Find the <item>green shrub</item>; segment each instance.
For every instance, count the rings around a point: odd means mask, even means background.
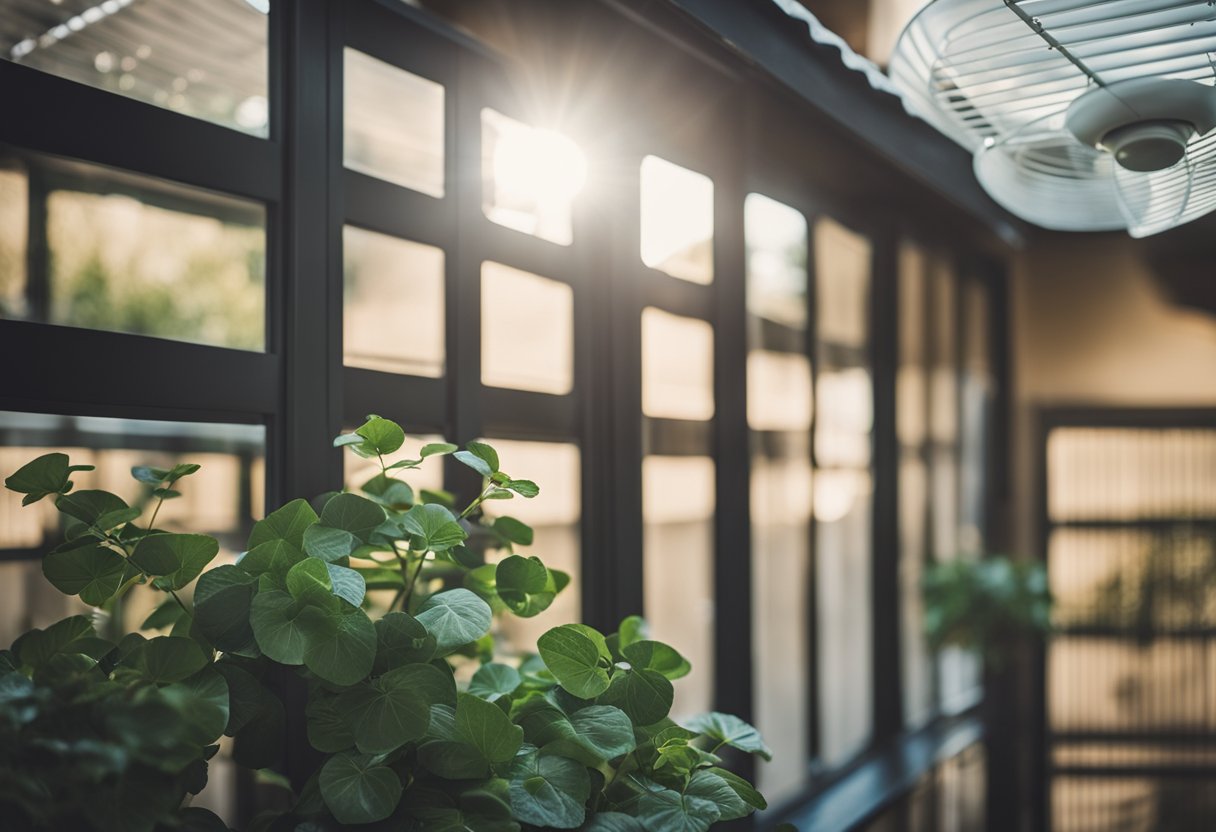
[[[515,550],[532,542],[532,529],[511,517],[485,518],[484,501],[535,498],[540,487],[503,471],[496,450],[483,443],[425,445],[414,460],[383,462],[406,442],[399,425],[373,415],[357,431],[334,442],[382,467],[357,493],[333,493],[285,504],[254,525],[246,550],[234,564],[212,565],[219,546],[210,536],[164,532],[154,525],[160,507],[199,466],[132,469],[154,499],[150,518],[107,491],[73,491],[69,458],[57,452],[39,457],[5,480],[28,504],[50,496],[65,519],[66,542],[45,555],[42,571],[56,588],[102,610],[112,609],[137,584],[166,596],[141,629],[114,642],[98,637],[89,619],[78,616],[23,635],[0,660],[0,817],[21,819],[17,828],[127,830],[224,828],[218,817],[182,805],[206,783],[207,762],[228,735],[237,764],[254,769],[274,767],[283,748],[284,706],[270,681],[289,667],[307,684],[307,740],[325,759],[286,811],[258,817],[255,828],[312,832],[350,827],[491,832],[527,829],[702,830],[766,806],[752,785],[721,766],[723,748],[770,757],[756,729],[734,717],[712,712],[678,724],[669,718],[674,682],[691,668],[674,648],[649,638],[644,620],[631,616],[610,636],[578,623],[554,627],[538,640],[539,655],[495,662],[490,631],[494,614],[537,616],[568,585],[569,576]],[[460,512],[446,492],[415,491],[397,475],[449,453],[482,476],[483,490]],[[453,665],[479,664],[467,685],[457,684]],[[373,606],[369,591],[391,600]]]

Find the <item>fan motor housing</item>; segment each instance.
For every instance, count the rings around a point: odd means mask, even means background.
[[[1209,86],[1184,79],[1143,78],[1125,81],[1095,88],[1077,98],[1068,109],[1065,125],[1079,141],[1111,153],[1119,165],[1131,171],[1149,172],[1167,169],[1185,158],[1187,144],[1196,133],[1203,135],[1216,127],[1216,90]]]

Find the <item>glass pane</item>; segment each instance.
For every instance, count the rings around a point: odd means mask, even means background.
[[[109,0],[100,3],[95,0],[5,0],[0,18],[0,56],[55,75],[260,136],[268,134],[268,0]]]
[[[496,263],[487,262],[482,265],[482,382],[486,385],[561,395],[571,392],[573,385],[573,291],[569,285]]]
[[[819,465],[825,467],[865,467],[869,465],[871,454],[871,434],[873,426],[873,386],[869,371],[864,366],[845,369],[821,369],[817,382],[818,420],[816,424],[816,455]]]
[[[259,351],[265,347],[265,209],[258,204],[103,168],[41,157],[3,158],[0,153],[0,211],[5,218],[0,235],[0,316]],[[29,207],[45,197],[47,258],[39,258],[39,273],[30,273],[25,249]]]
[[[799,211],[762,195],[753,193],[747,196],[745,202],[745,226],[748,311],[752,316],[779,324],[796,332],[805,333],[807,322],[807,221]]]
[[[645,415],[653,417],[695,420],[708,420],[714,416],[713,363],[713,330],[711,325],[703,320],[674,315],[648,306],[642,313],[642,408]]]
[[[645,265],[677,278],[699,284],[711,284],[714,276],[713,249],[713,183],[708,177],[653,156],[646,156],[641,166],[641,256]]]
[[[954,445],[958,440],[958,389],[956,301],[956,283],[954,274],[946,260],[939,257],[932,260],[929,276],[931,311],[931,375],[930,430],[933,440]]]
[[[515,475],[533,480],[540,485],[540,495],[531,499],[516,498],[510,501],[490,501],[484,504],[487,516],[513,516],[534,528],[533,546],[518,548],[518,554],[538,556],[549,568],[564,571],[572,577],[569,585],[559,593],[549,608],[535,617],[524,619],[508,615],[499,620],[497,634],[503,643],[498,645],[507,651],[534,651],[537,638],[552,627],[581,620],[580,580],[581,572],[580,520],[581,514],[581,461],[578,446],[565,443],[508,440],[492,438],[486,440],[498,451],[503,467]]]
[[[899,441],[906,446],[916,446],[925,441],[927,430],[928,408],[928,383],[926,339],[928,331],[926,294],[926,256],[920,248],[905,243],[900,249],[898,280],[899,311],[898,315],[899,337],[899,361],[897,375],[897,429]]]
[[[754,689],[756,697],[756,724],[774,751],[773,763],[759,765],[760,787],[773,806],[801,792],[810,754],[810,675],[807,663],[810,653],[810,567],[812,476],[808,433],[752,434],[751,502],[752,560],[754,612]]]
[[[692,664],[693,672],[675,685],[675,701],[670,715],[677,719],[713,709],[714,589],[713,581],[715,486],[714,461],[708,457],[647,456],[643,459],[644,591],[645,614],[655,638],[672,645]]]
[[[926,545],[928,498],[928,479],[927,468],[917,452],[905,452],[901,461],[899,475],[899,571],[901,614],[901,640],[903,684],[903,711],[908,727],[915,728],[925,724],[934,712],[933,679],[934,672],[933,659],[925,635],[924,609],[921,588],[927,557]]]
[[[801,213],[763,196],[751,193],[745,201],[745,229],[747,249],[748,363],[748,421],[751,432],[751,481],[750,486],[754,622],[754,680],[757,725],[775,750],[773,762],[759,766],[759,783],[773,806],[802,792],[810,753],[810,622],[812,473],[809,431],[812,417],[812,375],[807,350],[807,224]]]
[[[581,150],[567,137],[555,131],[529,126],[488,108],[482,110],[482,146],[483,212],[493,222],[562,245],[569,245],[573,239],[573,202],[586,180],[586,160]]]
[[[202,423],[166,422],[92,417],[72,417],[0,411],[0,469],[5,477],[38,455],[55,451],[67,453],[74,464],[95,465],[97,470],[72,475],[76,490],[96,488],[112,491],[132,505],[147,505],[148,490],[129,475],[134,465],[169,467],[179,462],[195,462],[203,467],[181,483],[182,498],[167,501],[157,515],[157,526],[166,530],[209,534],[220,540],[222,558],[231,559],[244,548],[254,518],[263,512],[265,431],[262,426]],[[21,507],[21,495],[7,490],[0,491],[0,548],[10,555],[38,556],[61,540],[60,516],[48,499],[28,507]],[[74,602],[50,588],[4,605],[3,624],[20,628],[42,625],[69,613]],[[125,602],[127,624],[135,627],[151,609],[153,593],[136,586]],[[0,643],[9,644],[16,631],[0,630]],[[32,583],[46,583],[38,574]]]
[[[841,765],[863,750],[870,738],[872,722],[872,685],[871,520],[872,484],[868,473],[848,470],[819,470],[815,474],[814,503],[816,519],[816,595],[817,599],[820,715],[820,755],[826,766]]]
[[[824,218],[815,223],[815,256],[816,268],[818,337],[822,341],[846,347],[860,348],[866,345],[868,337],[868,310],[871,261],[871,246],[867,238],[848,229],[833,220]]]
[[[28,228],[28,181],[24,170],[6,167],[6,162],[0,157],[0,318],[22,319],[28,317],[26,267]]]
[[[344,362],[348,366],[439,378],[445,371],[444,253],[441,249],[346,225],[343,231],[345,287],[344,296]]]
[[[347,168],[436,197],[443,197],[445,190],[444,154],[445,88],[439,84],[348,47],[344,51],[344,163]]]

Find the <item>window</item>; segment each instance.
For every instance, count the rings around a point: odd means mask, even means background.
[[[499,224],[563,246],[573,242],[573,204],[586,179],[586,161],[580,149],[568,138],[553,130],[532,127],[486,107],[482,112],[482,146],[483,210],[487,218]]]
[[[645,265],[679,279],[700,284],[711,284],[714,278],[713,248],[713,183],[708,177],[678,166],[654,156],[646,156],[641,165],[641,256]]]
[[[870,244],[866,238],[827,218],[815,225],[815,249],[817,300],[817,416],[814,441],[816,463],[813,500],[815,520],[817,644],[820,709],[819,755],[826,765],[840,765],[861,751],[870,739],[872,720],[872,608],[871,597],[872,521],[871,436],[873,425],[873,395],[869,361]]]
[[[801,212],[758,194],[749,194],[745,203],[746,291],[748,314],[747,410],[751,450],[751,504],[753,601],[754,689],[756,697],[756,724],[774,750],[774,762],[760,766],[760,784],[772,806],[803,790],[810,753],[810,624],[812,475],[810,441],[812,418],[812,381],[807,332],[807,223]]]
[[[265,348],[266,288],[265,210],[262,205],[91,165],[66,162],[36,155],[0,152],[0,190],[6,229],[0,233],[0,316],[252,350]],[[32,215],[39,238],[32,250],[26,249]]]
[[[713,371],[713,331],[711,325],[701,320],[671,314],[655,308],[646,308],[642,314],[642,380],[643,412],[646,416],[692,420],[709,420],[714,414]]]
[[[346,225],[343,232],[345,275],[343,330],[345,362],[347,366],[433,377],[443,376],[445,367],[444,324],[444,254],[441,249]]]
[[[695,672],[676,685],[672,717],[677,718],[712,710],[714,667],[714,554],[715,468],[713,458],[698,456],[681,457],[652,455],[644,458],[642,465],[645,568],[644,573],[645,615],[657,638],[674,646],[691,664]]]
[[[259,136],[268,134],[268,0],[95,0],[64,4],[42,0],[5,0],[0,18],[0,57],[65,78]]]
[[[485,385],[561,395],[571,392],[573,385],[573,291],[568,285],[496,263],[483,263],[481,283],[482,299],[481,377]]]
[[[436,197],[443,197],[445,192],[444,119],[444,86],[348,47],[344,52],[344,159],[349,169]]]

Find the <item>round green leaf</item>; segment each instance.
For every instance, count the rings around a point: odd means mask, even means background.
[[[481,666],[472,677],[467,691],[491,702],[515,692],[521,682],[520,672],[511,666],[499,663],[488,663]]]
[[[170,552],[178,565],[174,570],[164,573],[148,572],[165,575],[155,583],[161,589],[174,590],[183,588],[201,574],[203,570],[218,554],[218,542],[210,536],[195,534],[157,534],[144,538],[137,547],[136,554],[143,558],[159,559],[159,554],[153,555],[148,552],[148,547],[158,550],[164,549]]]
[[[251,625],[251,609],[256,579],[236,566],[226,564],[206,571],[200,577],[194,591],[194,624],[215,647],[226,652],[246,655],[257,652]]]
[[[124,664],[134,668],[149,680],[158,684],[165,684],[183,680],[203,668],[209,660],[197,642],[189,638],[166,636],[159,636],[142,643],[124,659]]]
[[[719,820],[721,814],[718,806],[709,800],[690,795],[682,795],[668,788],[655,791],[648,791],[641,796],[638,806],[639,817],[649,828],[665,830],[663,832],[706,832],[712,824]]]
[[[332,528],[319,524],[314,524],[304,531],[304,552],[311,557],[328,562],[336,562],[349,556],[359,543],[351,532],[341,529]]]
[[[401,517],[401,527],[411,536],[411,547],[419,551],[443,552],[463,542],[468,536],[449,509],[439,504],[421,504],[413,507]]]
[[[250,623],[259,649],[268,657],[283,664],[302,665],[309,641],[301,624],[302,613],[308,608],[282,589],[259,592],[253,599],[250,614]]]
[[[459,647],[481,638],[489,629],[492,617],[490,607],[474,593],[466,589],[458,588],[439,593],[428,598],[419,611],[417,618],[437,640],[437,655],[446,655]]]
[[[635,736],[632,723],[627,715],[616,707],[601,705],[593,705],[581,709],[568,717],[573,730],[572,741],[593,754],[597,761],[608,761],[633,751],[636,746]]]
[[[479,751],[470,744],[456,740],[439,739],[426,742],[418,748],[418,758],[421,765],[437,776],[451,780],[467,780],[484,778],[490,774],[490,766]]]
[[[333,595],[356,607],[360,606],[366,594],[366,584],[363,576],[357,571],[345,566],[330,563],[326,564]]]
[[[495,519],[493,523],[493,528],[508,541],[514,544],[529,546],[533,543],[534,535],[533,529],[526,524],[512,517],[503,516]]]
[[[505,487],[523,497],[531,499],[537,496],[540,490],[538,485],[534,482],[529,480],[513,480],[507,482]]]
[[[408,613],[397,611],[386,614],[374,623],[377,639],[377,648],[373,672],[380,673],[410,663],[431,661],[436,649],[436,638],[429,633],[424,625]]]
[[[757,729],[734,715],[712,712],[693,717],[684,723],[684,727],[718,742],[748,753],[754,753],[767,760],[771,760],[773,754],[763,740]]]
[[[516,759],[510,770],[510,803],[516,819],[536,826],[563,829],[575,829],[585,820],[585,804],[590,792],[590,780],[587,769],[583,764],[560,756],[541,756],[535,748],[529,746]]]
[[[347,750],[355,745],[355,736],[353,728],[338,704],[339,696],[316,687],[310,690],[308,703],[305,710],[307,735],[310,743],[317,750],[328,753],[332,753]]]
[[[633,723],[638,726],[652,725],[667,716],[673,702],[674,691],[671,682],[657,671],[645,669],[617,672],[612,679],[611,684],[598,701],[602,704],[613,705],[625,712]]]
[[[423,738],[429,726],[430,710],[428,702],[408,681],[391,673],[343,692],[335,702],[337,709],[346,716],[352,726],[355,742],[360,751],[369,754],[392,752],[408,742]]]
[[[121,585],[126,566],[126,560],[115,551],[103,546],[87,546],[87,547],[49,553],[42,560],[42,572],[51,584],[67,595],[79,595],[84,603],[97,607],[110,599]]]
[[[27,505],[41,499],[49,494],[64,492],[70,487],[69,476],[69,460],[66,454],[56,452],[40,456],[20,468],[13,474],[5,479],[5,487],[15,492],[25,494],[22,504]]]
[[[533,617],[549,607],[555,596],[549,571],[538,558],[512,555],[500,562],[496,569],[496,586],[498,596],[509,609],[520,617]]]
[[[128,504],[116,495],[102,490],[84,490],[63,495],[56,500],[56,507],[59,511],[76,519],[89,526],[96,524],[100,518],[106,515],[120,513],[129,509]]]
[[[382,507],[367,499],[351,493],[342,493],[336,495],[326,503],[321,513],[320,520],[321,525],[349,532],[361,541],[366,543],[371,533],[385,521],[386,516]]]
[[[764,810],[768,805],[764,797],[747,781],[735,773],[725,769],[715,767],[705,770],[716,775],[730,786],[733,791],[741,798],[744,803],[755,809]]]
[[[306,644],[303,661],[306,667],[322,679],[337,685],[352,685],[366,677],[372,669],[376,646],[375,627],[365,613],[357,608],[338,611],[323,610],[309,605],[300,616],[299,625]]]
[[[278,539],[264,541],[246,552],[237,559],[237,566],[252,575],[272,573],[283,578],[292,566],[304,559],[305,553],[286,540]]]
[[[324,607],[331,603],[333,595],[329,571],[325,562],[312,558],[307,558],[293,566],[286,575],[287,590],[296,601],[303,603],[310,603]]]
[[[183,680],[169,685],[161,690],[162,695],[178,710],[190,741],[200,745],[208,745],[217,740],[224,732],[228,723],[230,711],[229,690],[225,677],[211,668],[206,668]]]
[[[456,710],[456,726],[458,738],[474,747],[490,763],[504,763],[513,759],[523,743],[523,729],[515,725],[501,708],[472,694],[464,693],[459,695]]]
[[[388,455],[399,449],[405,441],[405,435],[403,429],[395,422],[376,416],[369,416],[368,420],[355,433],[364,439],[362,451],[370,451],[369,455]]]
[[[248,544],[250,550],[268,541],[283,540],[299,550],[303,550],[303,537],[306,529],[318,520],[317,515],[308,502],[302,499],[296,499],[284,505],[254,525]]]
[[[601,665],[601,654],[595,641],[574,625],[562,625],[546,632],[538,640],[537,644],[540,655],[549,669],[565,689],[579,698],[592,699],[609,689],[609,677],[606,668]]]
[[[363,754],[346,753],[333,756],[321,769],[319,783],[324,802],[339,823],[348,824],[369,823],[382,820],[392,814],[400,799],[403,789],[399,778],[390,768],[374,762],[375,758]]]
[[[643,668],[656,671],[673,681],[686,675],[691,671],[691,665],[673,648],[663,643],[650,640],[639,640],[623,646],[622,653],[625,659],[635,668]]]

